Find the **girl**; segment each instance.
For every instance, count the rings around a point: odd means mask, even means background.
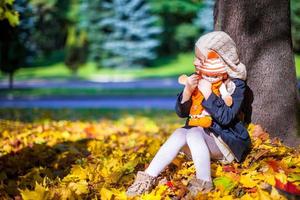
[[[238,116],[239,111],[244,97],[246,74],[246,68],[239,60],[235,43],[226,32],[219,31],[215,31],[204,35],[199,38],[195,45],[195,57],[194,64],[197,73],[193,74],[187,78],[184,90],[178,96],[176,106],[176,112],[179,117],[187,118],[185,126],[177,129],[174,132],[161,147],[145,171],[139,171],[133,184],[127,189],[127,196],[133,196],[142,194],[151,190],[156,183],[157,177],[160,173],[177,155],[182,148],[190,150],[185,152],[192,157],[196,170],[196,177],[189,182],[188,188],[192,197],[195,197],[199,192],[206,193],[213,189],[210,166],[210,159],[216,159],[230,164],[234,159],[238,162],[242,161],[250,150],[251,143],[249,135]],[[228,106],[220,96],[219,87],[218,83],[224,79],[228,90],[232,98],[232,105]],[[211,121],[208,126],[204,127],[195,123],[195,116],[200,116],[204,110],[211,116]],[[208,57],[213,51],[221,61],[216,65],[208,66],[209,61]]]

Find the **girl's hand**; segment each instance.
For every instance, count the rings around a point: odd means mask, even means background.
[[[210,95],[212,91],[211,86],[212,88],[212,84],[208,81],[204,79],[200,79],[198,83],[198,87],[199,91],[203,94],[204,98],[207,100]]]
[[[185,86],[187,90],[191,93],[192,93],[197,86],[198,84],[199,79],[199,75],[195,74],[192,74],[192,75],[188,77],[186,84],[186,86]]]

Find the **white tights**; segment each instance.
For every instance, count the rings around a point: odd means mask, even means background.
[[[158,176],[161,171],[163,171],[166,166],[170,164],[177,155],[181,148],[188,146],[191,153],[192,157],[196,170],[196,177],[202,180],[211,181],[210,159],[221,159],[223,156],[221,152],[215,142],[213,137],[205,133],[204,129],[200,127],[195,127],[190,129],[180,128],[176,129],[173,133],[161,147],[145,171],[148,174],[155,177]]]

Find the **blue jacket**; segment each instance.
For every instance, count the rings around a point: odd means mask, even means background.
[[[251,141],[248,133],[242,122],[238,117],[239,112],[244,98],[244,93],[246,86],[245,80],[237,79],[232,79],[232,80],[236,86],[234,93],[232,95],[233,101],[233,105],[229,107],[226,105],[222,98],[212,93],[207,100],[203,100],[202,104],[208,113],[209,112],[213,119],[212,126],[208,129],[218,137],[219,135],[223,140],[229,147],[233,153],[235,157],[235,159],[239,162],[243,161],[247,154],[250,150],[251,146]],[[184,118],[189,117],[190,108],[192,104],[192,100],[191,99],[181,104],[182,96],[182,91],[178,96],[176,104],[176,112],[178,116]],[[188,118],[184,127],[187,128],[192,128],[188,124]]]

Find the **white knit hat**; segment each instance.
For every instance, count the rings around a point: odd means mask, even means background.
[[[244,64],[240,62],[237,51],[235,42],[234,42],[228,34],[222,31],[213,31],[202,36],[198,39],[195,45],[206,58],[209,50],[213,50],[218,53],[227,65],[225,65],[226,72],[227,72],[229,77],[232,78],[238,78],[244,80],[246,80],[247,73],[246,72],[246,68]]]

